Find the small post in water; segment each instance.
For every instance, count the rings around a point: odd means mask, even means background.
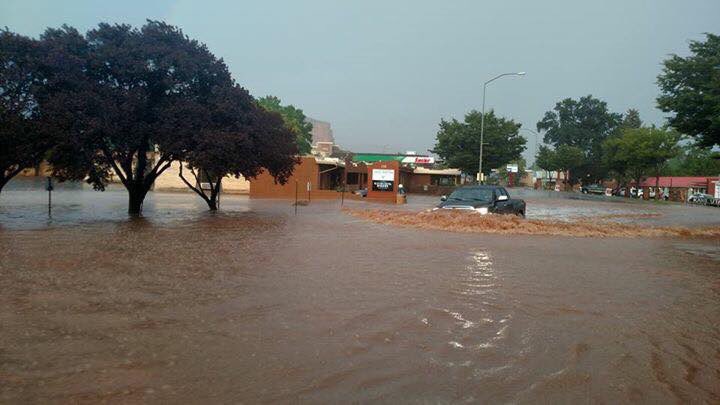
[[[296,179],[295,184],[295,202],[294,207],[295,205],[295,215],[297,215],[298,197],[298,182]]]
[[[46,189],[48,192],[48,215],[50,218],[51,214],[52,194],[53,189],[54,189],[52,181],[52,179],[49,175],[47,178],[47,182]]]

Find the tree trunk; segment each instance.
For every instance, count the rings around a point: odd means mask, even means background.
[[[566,192],[571,191],[570,178],[570,172],[571,171],[567,170],[565,172],[565,187],[564,187]]]
[[[133,186],[128,188],[129,200],[128,213],[131,215],[136,216],[141,214],[143,202],[147,192],[141,185],[131,185]]]
[[[206,200],[207,203],[210,211],[217,211],[218,209],[217,202],[217,198],[216,200],[215,196],[211,196],[208,200]]]
[[[656,177],[655,192],[655,194],[654,199],[656,200],[658,199],[659,191],[659,173]]]
[[[219,207],[219,198],[221,187],[222,180],[220,177],[214,185],[211,181],[211,188],[210,197],[206,201],[209,207],[210,211],[217,211]]]

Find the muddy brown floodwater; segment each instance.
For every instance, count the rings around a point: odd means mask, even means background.
[[[95,218],[94,203],[69,202],[49,224],[35,218],[33,202],[17,217],[7,213],[18,197],[7,197],[0,225],[0,403],[150,402],[181,403],[294,402],[584,402],[601,403],[720,402],[720,241],[704,239],[644,238],[578,238],[553,236],[473,234],[383,225],[345,214],[336,203],[313,202],[294,216],[290,203],[226,197],[221,213],[209,216],[194,196],[184,195],[151,195],[144,219]],[[101,196],[122,206],[124,193]],[[94,219],[81,220],[89,209]]]

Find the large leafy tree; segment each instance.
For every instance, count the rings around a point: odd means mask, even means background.
[[[563,144],[556,148],[554,160],[558,171],[565,172],[566,186],[571,186],[578,183],[580,180],[579,169],[582,168],[586,160],[586,157],[582,149],[576,146],[572,146]]]
[[[557,168],[555,160],[555,155],[553,149],[545,145],[540,145],[539,149],[535,158],[536,163],[538,167],[548,172],[555,171]]]
[[[482,114],[474,110],[466,114],[463,121],[453,119],[449,121],[442,120],[436,138],[436,143],[433,150],[445,163],[449,167],[458,168],[467,174],[477,174],[479,167],[479,161],[481,122]],[[525,148],[526,140],[518,131],[521,125],[510,119],[499,117],[492,110],[486,113],[485,120],[483,156],[483,172],[487,175],[493,169],[499,168],[514,160],[518,160]]]
[[[609,138],[603,143],[603,158],[602,162],[607,172],[612,175],[619,185],[624,187],[629,191],[629,181],[632,180],[629,172],[631,163],[633,159],[632,155],[627,153],[627,149],[622,139],[622,132],[617,135]],[[625,197],[630,197],[630,193],[626,191]]]
[[[585,159],[584,163],[575,170],[575,174],[584,179],[591,181],[599,180],[606,175],[601,164],[602,154],[602,142],[616,130],[622,121],[622,115],[610,112],[605,102],[588,95],[577,100],[567,98],[557,103],[552,111],[546,112],[542,120],[537,123],[537,131],[545,131],[544,141],[556,147],[564,145],[580,148],[583,152]]]
[[[651,175],[656,177],[656,187],[659,183],[659,177],[663,169],[669,160],[677,156],[679,152],[678,142],[680,138],[679,134],[672,130],[668,130],[650,127],[623,129],[620,136],[609,138],[603,145],[605,153],[604,162],[611,170],[621,174],[628,179],[634,180],[636,185],[640,184],[643,179]]]
[[[285,184],[296,163],[297,146],[295,133],[286,126],[284,120],[279,114],[267,111],[258,105],[244,88],[237,86],[229,88],[219,89],[206,101],[195,106],[192,111],[184,111],[181,117],[193,116],[194,129],[190,128],[193,133],[189,135],[184,156],[184,162],[180,163],[180,176],[184,183],[207,203],[210,210],[218,210],[219,196],[223,178],[230,175],[236,177],[255,178],[264,168],[280,183]],[[210,188],[202,188],[201,183],[207,183]],[[186,175],[183,169],[187,169],[192,177]]]
[[[43,133],[39,121],[39,111],[37,99],[34,94],[34,90],[42,81],[42,77],[36,66],[36,61],[38,54],[38,43],[33,40],[6,30],[0,30],[0,192],[10,180],[24,169],[35,166],[40,162],[51,143],[47,133]]]
[[[697,138],[699,145],[709,147],[720,144],[720,36],[712,34],[706,34],[706,41],[691,41],[690,46],[691,55],[687,57],[682,57],[675,55],[664,61],[664,67],[662,72],[658,77],[658,84],[662,93],[657,100],[659,107],[662,111],[672,113],[669,119],[669,124],[678,130]]]
[[[623,128],[638,128],[642,127],[642,121],[640,117],[639,110],[631,108],[628,109],[623,118],[620,127]]]
[[[710,148],[705,148],[701,147],[696,144],[687,144],[681,147],[682,151],[678,156],[668,161],[667,165],[663,170],[663,175],[680,176],[720,176],[720,160],[717,152],[713,152]]]
[[[550,172],[555,171],[564,173],[566,181],[566,186],[571,186],[578,183],[579,180],[576,171],[585,163],[585,156],[582,150],[578,147],[567,145],[561,145],[554,149],[544,145],[540,147],[536,157],[536,161],[539,167]]]
[[[233,86],[233,81],[224,62],[218,59],[202,44],[188,38],[177,28],[161,22],[149,21],[141,28],[135,29],[127,25],[101,24],[83,36],[72,28],[50,29],[42,36],[46,56],[43,68],[51,73],[42,107],[59,136],[58,144],[50,158],[56,176],[62,179],[86,180],[101,191],[114,175],[128,190],[130,214],[139,214],[145,197],[155,180],[173,161],[182,159],[187,151],[188,128],[193,128],[188,119],[168,119],[187,109],[187,102],[202,103],[215,89]]]
[[[308,122],[303,111],[292,105],[283,106],[281,101],[278,97],[272,96],[265,96],[257,101],[266,110],[279,113],[283,118],[288,128],[295,134],[298,148],[300,154],[305,155],[311,153],[312,141],[312,124]]]

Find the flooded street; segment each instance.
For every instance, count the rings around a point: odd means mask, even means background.
[[[200,199],[190,194],[150,194],[142,219],[127,219],[125,192],[57,191],[52,220],[47,218],[45,194],[18,183],[0,196],[0,387],[0,403],[146,402],[185,403],[290,402],[582,402],[601,403],[720,402],[720,241],[664,238],[582,238],[516,235],[467,234],[382,225],[344,214],[337,202],[313,202],[295,215],[288,201],[251,200],[244,196],[224,196],[220,213],[210,214]],[[528,200],[528,218],[542,219],[563,212],[578,216],[650,213],[634,221],[645,223],[719,226],[717,210],[695,207],[568,200],[519,195]],[[413,197],[405,210],[430,207],[437,199]],[[349,202],[348,206],[368,208],[364,202]]]

